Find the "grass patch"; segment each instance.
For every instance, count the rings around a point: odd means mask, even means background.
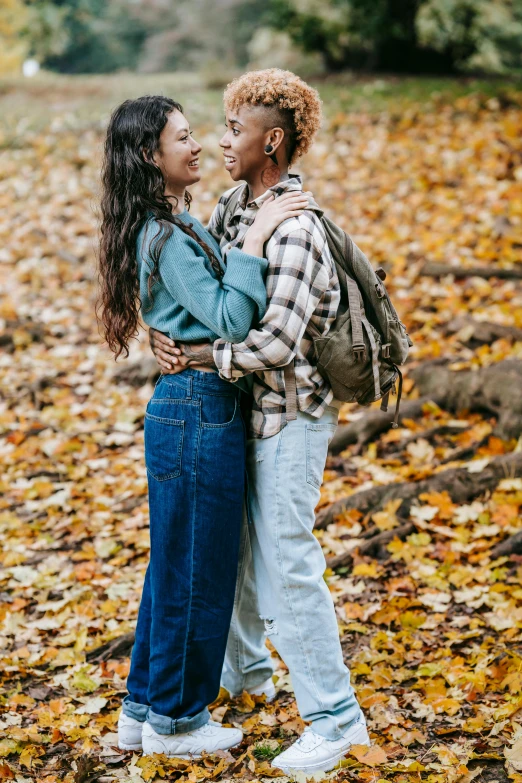
[[[352,74],[339,74],[316,83],[325,104],[330,110],[368,112],[392,111],[397,112],[415,106],[428,110],[433,109],[442,104],[453,104],[460,98],[475,95],[480,103],[496,97],[501,103],[522,104],[522,78],[512,79],[503,78],[479,79],[474,78],[373,76],[357,77]]]
[[[17,146],[20,139],[25,140],[28,134],[41,132],[55,122],[65,129],[70,128],[77,130],[92,128],[102,130],[106,125],[111,111],[125,99],[147,94],[165,94],[180,102],[194,127],[205,132],[221,129],[223,118],[222,87],[209,87],[210,82],[205,74],[188,73],[146,74],[123,73],[104,75],[66,76],[43,72],[32,79],[18,77],[0,79],[0,147]],[[387,111],[400,114],[408,109],[435,110],[442,105],[455,103],[459,98],[475,95],[479,106],[495,97],[502,106],[511,103],[522,105],[522,79],[429,78],[425,77],[365,76],[344,73],[309,81],[318,89],[323,100],[325,116],[332,117],[340,113],[361,112],[376,113]]]
[[[275,740],[264,740],[257,743],[254,748],[253,754],[256,759],[260,761],[271,761],[282,752],[282,746]]]

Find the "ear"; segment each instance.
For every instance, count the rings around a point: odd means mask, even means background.
[[[144,160],[148,163],[153,163],[157,166],[159,167],[159,163],[157,157],[157,153],[151,155],[149,151],[144,148],[142,148],[142,156]]]
[[[266,136],[267,140],[265,144],[270,144],[273,148],[274,153],[283,145],[285,137],[285,133],[283,129],[279,127],[276,127],[267,132]]]

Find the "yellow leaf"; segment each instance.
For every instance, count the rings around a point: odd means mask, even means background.
[[[31,745],[27,745],[23,750],[19,758],[19,762],[21,766],[25,766],[27,769],[32,769],[36,759],[40,756],[44,755],[45,751],[43,747],[39,746]]]
[[[152,780],[158,774],[163,778],[165,774],[165,770],[163,766],[163,754],[161,754],[158,760],[156,758],[148,756],[140,758],[134,765],[141,769],[141,775],[144,781]]]
[[[410,611],[406,611],[400,615],[400,622],[403,628],[413,630],[420,628],[425,622],[427,618],[425,614],[418,612]]]
[[[83,626],[77,634],[76,641],[74,645],[74,651],[77,653],[83,651],[85,648],[88,636],[88,629]]]
[[[436,754],[442,764],[447,766],[456,765],[460,763],[460,761],[456,754],[449,747],[442,745],[433,748]]]
[[[402,503],[402,499],[397,499],[387,502],[382,511],[377,512],[372,515],[372,519],[377,526],[382,531],[389,530],[398,525],[398,521],[396,515],[396,513]]]
[[[77,689],[81,691],[89,693],[94,691],[99,687],[99,683],[89,676],[86,669],[83,668],[76,672],[72,680],[72,685]]]
[[[360,563],[355,566],[352,571],[352,576],[366,576],[371,578],[375,577],[379,574],[380,568],[377,563],[373,562],[371,563]]]
[[[255,700],[247,691],[243,691],[236,704],[235,705],[235,709],[243,713],[247,713],[252,712],[255,708]]]

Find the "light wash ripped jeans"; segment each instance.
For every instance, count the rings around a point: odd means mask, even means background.
[[[276,435],[266,439],[250,439],[247,444],[247,468],[248,474],[247,515],[242,532],[239,569],[234,608],[221,682],[232,694],[258,686],[273,674],[273,665],[264,638],[268,636],[289,669],[298,707],[303,720],[312,722],[313,730],[331,740],[337,739],[359,718],[360,710],[343,659],[333,601],[324,579],[325,561],[320,544],[312,533],[329,443],[336,429],[338,410],[330,406],[319,420],[301,412]]]

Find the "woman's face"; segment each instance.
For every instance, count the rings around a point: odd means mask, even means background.
[[[201,179],[198,156],[202,148],[191,136],[189,123],[182,113],[174,109],[169,115],[167,122],[160,136],[159,148],[153,157],[154,161],[162,171],[166,185],[166,192],[172,191],[177,192],[197,182]]]

